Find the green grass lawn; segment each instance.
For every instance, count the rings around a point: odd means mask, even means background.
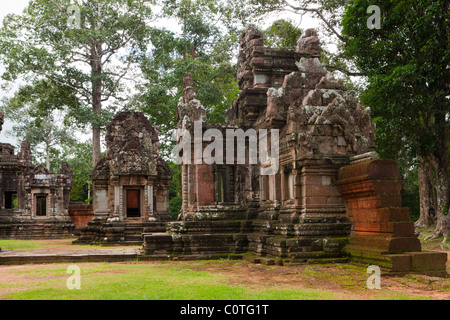
[[[365,267],[346,264],[325,264],[294,266],[290,267],[257,265],[244,261],[219,260],[215,261],[96,263],[75,263],[81,270],[81,289],[68,290],[67,281],[70,276],[67,272],[68,263],[13,266],[0,266],[0,299],[27,300],[143,300],[289,300],[376,299],[396,300],[419,299],[431,299],[428,293],[440,293],[439,299],[450,299],[450,282],[443,282],[439,288],[425,278],[424,282],[427,288],[421,290],[422,284],[408,278],[382,278],[382,290],[367,290],[366,285],[367,275]],[[96,249],[100,246],[71,246],[71,238],[62,240],[0,240],[0,247],[9,250],[63,250]]]
[[[76,239],[68,239],[46,240],[24,240],[8,239],[6,240],[0,240],[0,248],[3,250],[25,251],[32,250],[92,250],[102,248],[100,245],[72,245],[72,241]],[[110,248],[130,248],[130,246],[116,246]],[[108,247],[102,247],[107,249]]]
[[[298,272],[279,274],[285,270],[278,266],[257,266],[268,276],[256,278],[254,271],[247,274],[246,270],[256,270],[244,262],[224,260],[224,261],[166,262],[104,263],[77,263],[81,270],[81,289],[67,289],[67,281],[71,275],[67,273],[68,264],[33,265],[21,266],[0,266],[0,299],[5,300],[163,300],[324,300],[347,299],[384,299],[389,300],[432,299],[426,296],[410,295],[404,292],[392,291],[388,286],[380,290],[368,290],[364,288],[366,276],[358,267],[331,268],[329,272],[321,266],[305,268]],[[323,281],[330,279],[342,288],[326,286]],[[317,285],[307,285],[308,280],[317,281]],[[280,277],[285,277],[284,281],[279,281]]]
[[[155,300],[215,300],[229,299],[246,300],[250,299],[265,300],[280,299],[284,300],[297,299],[336,299],[334,294],[316,289],[294,290],[278,289],[267,283],[267,288],[250,288],[243,285],[231,285],[223,275],[206,272],[192,271],[188,265],[149,264],[137,263],[135,264],[110,264],[106,265],[94,264],[77,264],[81,269],[81,289],[68,290],[66,283],[70,275],[66,272],[68,264],[48,266],[42,269],[35,267],[13,272],[16,276],[20,276],[24,280],[14,284],[0,284],[0,298],[5,299],[17,299],[21,300],[30,299],[43,299],[74,300],[79,299],[126,300],[131,299],[138,300],[142,299]],[[8,293],[6,292],[19,288],[21,291]]]
[[[2,248],[2,250],[43,250],[45,247],[45,241],[33,240],[34,241],[26,240],[0,240],[0,248]]]

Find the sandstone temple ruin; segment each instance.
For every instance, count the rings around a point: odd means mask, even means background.
[[[29,142],[23,141],[19,152],[15,153],[13,145],[0,142],[0,238],[20,238],[24,239],[47,238],[58,238],[72,235],[74,226],[68,212],[70,196],[70,192],[72,188],[72,171],[66,162],[61,164],[60,174],[54,174],[42,165],[36,166],[32,165],[32,158]],[[0,112],[0,131],[4,120],[4,113]]]
[[[197,98],[192,77],[187,73],[183,79],[184,87],[177,111],[177,133],[178,157],[182,171],[182,208],[177,220],[173,221],[168,213],[169,187],[172,177],[167,163],[160,157],[158,131],[141,112],[120,112],[106,128],[107,155],[98,162],[92,173],[93,187],[93,220],[79,229],[80,235],[74,243],[114,245],[142,244],[142,259],[249,259],[255,262],[277,263],[355,260],[380,266],[394,272],[425,272],[433,274],[446,274],[447,253],[422,251],[420,242],[415,235],[413,222],[409,222],[409,209],[402,207],[401,191],[402,181],[395,161],[379,159],[375,149],[375,127],[371,120],[370,111],[337,79],[320,63],[321,47],[316,32],[308,29],[300,39],[294,52],[264,47],[263,33],[250,25],[240,39],[237,79],[241,92],[228,111],[225,124],[210,124],[203,104]],[[3,145],[0,159],[2,208],[0,212],[0,236],[5,225],[14,229],[13,219],[25,224],[29,221],[70,223],[67,210],[71,179],[70,169],[64,164],[59,175],[50,174],[43,166],[33,168],[28,144],[24,143],[20,152],[15,156],[11,146]],[[277,158],[260,157],[264,150]],[[11,206],[17,197],[17,209]],[[225,137],[220,145],[217,138]]]
[[[415,235],[413,223],[409,221],[408,208],[401,208],[401,178],[394,161],[379,159],[375,151],[375,128],[371,121],[370,113],[340,81],[335,79],[320,63],[320,43],[316,33],[309,29],[299,40],[295,51],[284,51],[265,47],[262,33],[250,25],[241,37],[237,78],[241,93],[227,113],[227,122],[223,125],[208,124],[206,112],[196,95],[191,77],[187,74],[184,79],[184,93],[178,107],[178,129],[195,139],[184,140],[184,145],[201,146],[201,155],[225,154],[230,147],[234,147],[234,161],[209,163],[190,153],[190,159],[182,151],[182,187],[183,203],[179,221],[168,223],[166,233],[152,232],[143,236],[145,253],[156,258],[198,259],[239,254],[258,260],[269,257],[271,262],[284,262],[351,259],[371,262],[397,272],[426,271],[445,273],[446,253],[421,252],[420,242]],[[272,174],[262,174],[268,163],[250,163],[250,137],[248,142],[226,134],[238,129],[259,131],[264,128],[269,136],[274,128],[279,132],[278,145],[272,145],[267,138],[268,149],[279,149],[278,170]],[[210,150],[211,139],[201,140],[194,138],[200,122],[201,133],[211,130],[227,138],[222,150]],[[245,153],[235,152],[239,143],[245,145]],[[183,142],[184,136],[180,134],[178,143]]]

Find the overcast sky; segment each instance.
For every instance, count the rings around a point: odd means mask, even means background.
[[[3,19],[7,14],[12,13],[20,14],[28,4],[29,0],[0,0],[0,21],[3,21]],[[5,132],[13,127],[12,126],[11,122],[7,120],[3,126],[3,130],[0,134],[0,142],[4,143],[8,143],[15,144],[15,140],[11,138],[5,136]],[[317,27],[318,23],[316,19],[312,19],[311,17],[305,16],[300,23],[299,27],[305,30],[305,29],[313,27]],[[299,16],[294,14],[283,15],[283,18],[289,17],[295,21],[299,21]],[[0,89],[0,99],[6,96],[12,96],[13,92],[5,92]],[[268,26],[273,21],[280,17],[273,16],[266,19]],[[0,74],[4,71],[0,61]]]

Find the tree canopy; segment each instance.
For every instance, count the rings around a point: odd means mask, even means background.
[[[209,121],[217,123],[223,122],[225,118],[225,112],[239,93],[236,81],[236,67],[234,59],[237,53],[238,39],[245,25],[245,19],[238,1],[170,0],[163,0],[159,2],[162,7],[161,17],[172,21],[179,26],[179,31],[162,27],[154,27],[150,34],[151,51],[140,59],[140,65],[147,82],[141,91],[146,92],[136,98],[137,107],[150,116],[150,121],[158,124],[161,137],[166,139],[166,143],[162,145],[162,151],[165,155],[169,154],[172,147],[170,139],[172,130],[176,129],[176,110],[178,101],[182,94],[183,86],[183,75],[190,73],[195,83],[195,88],[198,98],[206,108]]]
[[[135,62],[137,53],[145,50],[148,43],[149,20],[152,16],[150,1],[140,0],[131,1],[123,0],[91,0],[74,2],[69,0],[32,0],[22,15],[10,14],[6,16],[0,29],[0,57],[6,69],[1,78],[10,83],[19,79],[29,82],[35,82],[43,79],[55,86],[62,86],[71,95],[76,97],[71,109],[72,118],[79,123],[88,124],[92,127],[93,137],[93,163],[98,162],[100,151],[100,130],[110,116],[104,102],[109,101],[108,107],[113,111],[118,105],[127,101],[126,89],[123,80],[133,81],[134,77],[128,77]]]
[[[380,147],[387,154],[395,155],[401,152],[403,156],[410,158],[421,156],[434,166],[436,174],[438,224],[435,235],[450,235],[450,222],[446,214],[448,210],[448,157],[447,134],[449,123],[450,106],[449,95],[450,71],[449,67],[450,55],[450,40],[448,36],[449,2],[444,0],[430,2],[423,0],[401,0],[378,3],[381,14],[381,28],[367,28],[368,15],[367,8],[374,3],[367,0],[354,0],[346,8],[343,20],[343,33],[346,38],[345,52],[354,59],[356,65],[367,78],[367,88],[361,97],[367,106],[371,107],[372,113],[377,125],[377,140]]]

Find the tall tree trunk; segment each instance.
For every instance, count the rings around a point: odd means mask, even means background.
[[[46,144],[46,167],[49,171],[50,170],[50,166],[49,153],[50,145],[48,144]]]
[[[419,156],[418,178],[419,186],[420,208],[420,215],[419,219],[415,223],[415,227],[428,227],[436,222],[436,200],[434,183],[433,179],[432,164],[423,157]]]
[[[100,116],[102,108],[102,88],[103,84],[102,77],[102,62],[103,52],[102,48],[103,42],[98,39],[92,41],[91,52],[91,61],[92,83],[92,104],[95,117],[92,128],[93,134],[93,147],[92,158],[94,167],[100,159],[101,143],[101,125]],[[101,29],[103,24],[102,15],[103,6],[100,1],[97,5],[97,16],[95,22],[97,30]]]
[[[94,121],[92,125],[93,139],[93,146],[92,159],[94,168],[100,159],[101,143],[101,135],[100,116],[102,108],[102,63],[101,59],[102,55],[102,42],[97,42],[92,45],[91,51],[91,57],[92,79],[92,103],[93,111],[95,115]]]
[[[448,153],[446,129],[446,123],[445,114],[441,114],[436,116],[435,124],[438,129],[436,136],[436,142],[435,151],[431,158],[433,158],[431,162],[436,170],[436,185],[437,207],[436,213],[437,219],[436,229],[432,235],[426,238],[426,240],[436,238],[441,235],[447,237],[450,233],[450,214],[448,213],[449,201],[449,192],[448,188],[449,186],[448,163]]]

